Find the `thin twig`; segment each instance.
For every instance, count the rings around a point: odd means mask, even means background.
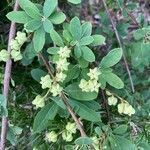
[[[82,125],[77,117],[74,112],[72,108],[68,102],[68,100],[64,93],[62,91],[61,93],[61,97],[68,111],[72,117],[76,124],[79,130],[82,137],[86,136],[86,134],[84,130]],[[48,62],[44,57],[41,52],[40,54],[39,52],[39,55],[43,61],[47,69],[49,74],[52,78],[53,80],[54,78],[54,76],[51,70],[50,66]]]
[[[6,63],[4,78],[4,82],[3,86],[4,84],[3,94],[6,98],[6,99],[8,98],[9,88],[10,81],[11,75],[12,62],[11,57]],[[4,116],[3,115],[2,120],[1,136],[0,149],[0,150],[4,150],[5,148],[6,139],[7,133],[8,122],[8,118]],[[11,49],[9,45],[10,45],[11,40],[15,37],[16,29],[16,24],[13,22],[11,22],[10,30],[9,35],[8,45],[7,50],[9,52],[11,52]],[[17,11],[19,8],[18,0],[16,0],[14,7],[14,11]],[[6,102],[7,104],[7,99]]]
[[[107,114],[108,121],[110,122],[110,114],[109,109],[108,102],[105,95],[104,90],[101,90],[102,95],[104,102]]]
[[[86,134],[84,130],[82,125],[79,120],[76,116],[73,110],[70,105],[69,106],[68,100],[64,93],[62,92],[61,96],[64,103],[65,104],[68,111],[69,112],[76,123],[77,126],[81,134],[81,136],[86,136]]]
[[[135,91],[135,90],[132,78],[131,73],[129,69],[128,63],[125,55],[124,52],[123,44],[122,43],[119,35],[115,25],[109,11],[107,6],[105,0],[102,0],[104,6],[108,16],[110,20],[114,31],[118,42],[120,47],[121,49],[122,47],[123,54],[123,58],[127,72],[130,80],[131,87],[133,94]]]

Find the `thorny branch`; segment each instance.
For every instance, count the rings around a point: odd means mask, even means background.
[[[115,25],[109,11],[107,6],[105,0],[102,0],[104,6],[107,14],[110,20],[114,31],[118,42],[120,47],[121,49],[122,47],[123,54],[123,58],[127,72],[130,80],[131,87],[133,94],[135,91],[135,90],[132,78],[130,70],[128,64],[126,57],[124,53],[123,43],[122,45],[122,43],[119,35]]]

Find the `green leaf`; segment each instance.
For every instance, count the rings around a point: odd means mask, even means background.
[[[84,102],[74,101],[76,100],[70,100],[70,104],[74,109],[77,114],[83,119],[93,122],[97,122],[101,121],[100,115],[101,114],[97,112],[88,106],[85,102],[85,105]]]
[[[83,57],[86,61],[90,62],[94,62],[95,60],[95,56],[91,49],[90,49],[86,46],[81,46],[82,54],[83,52]]]
[[[94,42],[89,45],[91,46],[97,46],[105,44],[105,37],[101,35],[92,35],[92,36],[94,40],[92,41]]]
[[[56,12],[54,13],[49,17],[50,21],[54,24],[60,24],[64,22],[66,18],[66,15],[62,12]]]
[[[58,4],[58,0],[45,0],[43,10],[44,16],[48,18],[54,11],[56,8]]]
[[[29,22],[25,24],[25,28],[30,31],[34,31],[38,29],[42,24],[42,22],[38,20],[33,20],[29,21]]]
[[[114,150],[137,150],[136,147],[132,142],[125,138],[120,136],[115,135],[114,138],[116,145],[116,147],[114,144],[110,145],[114,147]]]
[[[44,22],[43,20],[43,25],[45,32],[50,33],[50,32],[53,28],[53,25],[50,20],[46,19],[45,20]]]
[[[82,54],[82,53],[81,49],[79,45],[76,45],[74,48],[74,55],[78,58],[80,58]]]
[[[33,44],[36,51],[39,52],[43,49],[45,42],[45,32],[43,28],[44,27],[40,27],[39,29],[34,32],[33,40]]]
[[[74,17],[70,22],[70,31],[75,41],[76,40],[80,40],[82,32],[82,29],[79,18],[78,17]]]
[[[110,72],[110,73],[103,74],[103,78],[105,79],[108,84],[116,88],[117,89],[122,89],[124,86],[124,84],[122,80],[115,74]]]
[[[32,42],[28,44],[25,49],[23,53],[23,57],[24,57],[29,60],[34,58],[37,54],[37,53],[34,49],[33,43]]]
[[[75,140],[75,144],[80,145],[91,145],[93,143],[92,139],[91,139],[88,137],[81,137]]]
[[[62,39],[58,33],[53,29],[50,31],[50,35],[53,42],[57,45],[61,47],[64,47],[64,44]]]
[[[113,133],[116,134],[122,134],[122,135],[126,133],[127,131],[128,126],[126,125],[121,125],[119,126],[113,130]]]
[[[100,63],[100,67],[103,68],[108,68],[113,66],[119,62],[122,56],[122,49],[121,48],[117,48],[112,50],[104,57],[103,58]]]
[[[148,27],[149,28],[144,28],[136,30],[133,34],[133,35],[136,40],[140,40],[140,39],[144,38],[145,34],[150,32],[150,28]]]
[[[34,19],[39,20],[41,19],[41,13],[40,15],[39,11],[37,11],[31,7],[25,7],[25,11],[28,15],[29,16]]]
[[[86,36],[90,36],[92,32],[92,24],[90,22],[86,22],[82,24],[82,37]]]
[[[19,0],[19,5],[24,11],[25,9],[25,7],[29,7],[35,11],[35,12],[39,13],[39,10],[34,3],[33,3],[29,0]]]
[[[47,52],[50,54],[57,54],[57,52],[61,49],[58,47],[51,47],[47,49]]]
[[[94,40],[92,36],[86,36],[82,38],[79,43],[81,45],[87,45],[91,44]]]
[[[79,66],[82,68],[87,68],[89,64],[89,62],[85,60],[81,57],[81,58],[78,59]]]
[[[71,42],[72,40],[72,36],[68,30],[63,30],[63,36],[67,42]]]
[[[33,128],[34,132],[40,132],[44,130],[48,125],[48,123],[49,121],[54,119],[58,111],[58,107],[59,108],[54,102],[52,102],[48,104],[41,109],[37,114],[34,120]]]
[[[33,19],[31,18],[23,11],[13,11],[11,12],[10,12],[6,15],[8,19],[14,22],[19,23],[25,24],[26,23],[30,21],[31,20]]]
[[[78,100],[83,101],[88,101],[96,99],[98,95],[98,93],[94,92],[82,92],[82,91],[79,87],[79,83],[74,83],[70,85],[65,88],[66,91],[69,95],[71,97]]]
[[[75,4],[77,4],[81,3],[81,0],[68,0],[68,2]]]
[[[60,97],[53,97],[49,98],[52,99],[57,105],[63,109],[66,109],[66,107],[63,101]]]
[[[42,77],[46,75],[48,74],[44,71],[38,68],[35,69],[33,69],[32,68],[31,73],[32,78],[38,82],[42,81],[41,80],[41,76]]]
[[[80,69],[79,66],[75,66],[71,65],[70,64],[69,69],[67,72],[67,78],[66,76],[64,83],[65,81],[65,83],[77,78],[78,77],[80,73]]]

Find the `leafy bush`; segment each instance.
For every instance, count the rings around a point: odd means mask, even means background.
[[[28,0],[19,0],[20,11],[12,11],[7,14],[7,18],[11,21],[19,24],[17,31],[16,37],[11,40],[9,44],[11,52],[4,49],[0,50],[0,61],[8,63],[11,59],[19,66],[13,66],[10,93],[9,97],[0,94],[1,114],[2,118],[8,117],[10,121],[8,126],[7,139],[11,144],[7,143],[7,146],[11,148],[15,146],[20,149],[26,148],[35,150],[52,149],[61,149],[70,150],[74,149],[119,150],[138,150],[142,149],[146,150],[150,149],[149,119],[150,108],[149,105],[149,72],[148,70],[150,62],[149,54],[150,48],[150,26],[141,23],[141,27],[132,33],[132,38],[128,39],[128,31],[130,20],[129,12],[137,8],[134,4],[128,3],[125,7],[122,0],[117,1],[117,6],[110,2],[108,6],[113,6],[116,10],[121,9],[123,18],[127,18],[129,22],[118,22],[115,33],[111,32],[109,13],[107,6],[105,7],[108,17],[104,11],[100,11],[101,25],[94,30],[91,22],[80,20],[77,16],[70,19],[69,15],[65,14],[61,8],[58,9],[58,3],[64,3],[73,7],[77,7],[76,4],[82,4],[80,0],[69,0],[66,2],[58,2],[58,0],[46,0],[42,3],[34,3]],[[131,79],[133,81],[136,93],[132,93],[129,88]],[[119,33],[123,46],[114,38],[116,32]],[[127,70],[120,64],[122,56],[126,66],[131,68],[131,70]],[[1,74],[1,83],[3,83],[3,74]],[[31,105],[27,107],[23,105],[28,103]],[[108,51],[103,54],[102,50]],[[7,100],[9,103],[7,108]],[[126,9],[122,10],[123,6]],[[111,23],[113,24],[113,18]]]

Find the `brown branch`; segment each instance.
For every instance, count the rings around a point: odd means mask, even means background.
[[[133,94],[135,91],[135,90],[132,78],[131,73],[129,69],[128,63],[125,55],[124,52],[123,44],[122,43],[118,32],[112,18],[109,11],[107,6],[105,0],[102,0],[104,6],[107,14],[110,20],[114,31],[118,42],[120,47],[121,49],[122,47],[123,54],[123,58],[127,72],[130,80],[131,87]]]
[[[4,81],[3,86],[4,84],[3,94],[6,98],[6,99],[8,98],[9,88],[10,81],[11,75],[12,62],[11,57],[6,63],[4,78]],[[4,150],[5,148],[6,139],[7,133],[8,122],[8,118],[4,116],[2,118],[1,136],[0,149],[0,150]],[[15,37],[16,29],[16,24],[13,22],[11,22],[10,30],[9,35],[8,44],[7,51],[10,52],[11,52],[11,49],[9,45],[10,45],[11,40]],[[14,11],[17,11],[19,8],[18,0],[16,0],[14,7]],[[6,101],[7,103],[7,100]]]
[[[53,74],[50,68],[50,66],[48,62],[47,60],[46,62],[46,60],[42,54],[42,53],[39,52],[39,55],[44,63],[48,71],[49,75],[53,78],[54,78]]]
[[[106,98],[104,91],[105,90],[101,90],[102,95],[104,103],[106,109],[108,120],[109,123],[110,121],[110,114],[109,110],[108,101]]]
[[[68,100],[64,93],[62,91],[61,93],[61,97],[68,111],[72,117],[76,124],[79,130],[82,137],[85,136],[86,136],[86,134],[84,130],[82,125],[77,117],[74,112],[72,108],[68,102]],[[51,68],[48,62],[44,57],[42,54],[43,53],[39,53],[39,55],[43,61],[47,69],[49,74],[52,78],[54,80],[55,80],[54,77],[53,72],[52,74]]]

